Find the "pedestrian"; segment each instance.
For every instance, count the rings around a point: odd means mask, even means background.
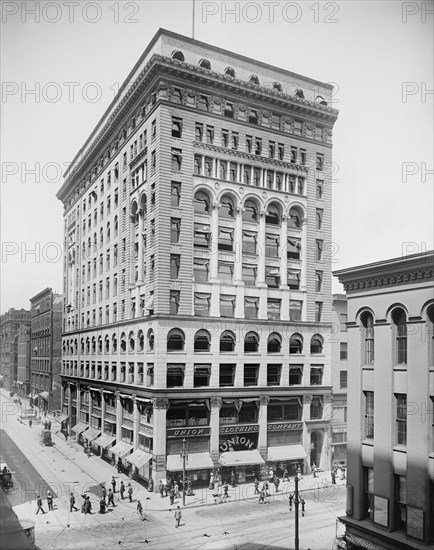
[[[331,472],[331,479],[332,485],[335,484],[336,484],[336,473],[334,469]]]
[[[223,495],[223,500],[226,502],[229,497],[228,490],[228,485],[226,482],[223,487],[224,494]]]
[[[104,486],[100,486],[102,487],[102,499],[103,497],[105,504],[106,502],[107,492]]]
[[[125,487],[123,480],[121,480],[119,489],[120,495],[122,500],[124,500]]]
[[[294,497],[294,496],[295,495],[291,494],[289,496],[289,508],[291,512],[292,510],[293,503]]]
[[[283,472],[283,481],[288,481],[289,479],[288,475],[288,471],[286,467]]]
[[[114,467],[116,463],[115,456],[116,455],[112,455],[111,461],[111,465]]]
[[[258,494],[260,493],[259,486],[259,482],[257,478],[255,478],[254,483],[254,495]]]
[[[41,511],[44,515],[45,513],[45,512],[42,507],[42,500],[40,496],[38,494],[36,502],[37,506],[36,514],[40,513],[38,512]]]
[[[276,493],[278,492],[279,488],[280,480],[277,475],[275,475],[274,480],[275,489]]]
[[[269,473],[269,477],[270,481],[273,480],[274,476],[274,472],[272,468],[270,468]]]
[[[128,483],[128,487],[127,491],[130,503],[132,502],[132,499],[133,489],[130,483]]]
[[[316,475],[316,468],[317,470],[315,463],[313,463],[311,469],[311,470],[314,478],[318,477]]]
[[[78,511],[78,509],[75,505],[75,498],[73,494],[72,492],[70,495],[70,512],[72,512],[74,508],[74,511]]]
[[[194,492],[192,490],[192,483],[190,477],[189,477],[187,481],[187,489],[186,496],[194,496]]]
[[[120,457],[117,462],[117,470],[118,474],[121,473],[122,469],[122,461]]]
[[[173,488],[170,488],[169,493],[170,500],[170,504],[173,505],[174,503],[175,492]]]
[[[114,476],[112,476],[112,482],[111,480],[112,489],[113,493],[116,493],[116,481]]]
[[[297,471],[297,476],[300,481],[302,478],[302,471],[300,466],[298,466]]]
[[[109,488],[108,495],[108,500],[107,505],[111,505],[110,504],[114,507],[115,507],[114,499],[114,495],[113,491]]]
[[[47,492],[47,496],[46,498],[48,507],[48,511],[53,511],[53,496],[52,496],[50,491]]]
[[[100,499],[99,508],[99,512],[100,514],[104,514],[106,511],[106,506],[105,499],[103,498]]]
[[[175,526],[177,529],[180,525],[181,517],[182,517],[182,513],[179,505],[178,505],[174,515],[175,519]]]
[[[209,486],[208,488],[209,490],[213,490],[214,488],[214,478],[215,480],[214,472],[212,472],[210,476]]]
[[[140,500],[138,500],[137,503],[137,511],[140,516],[143,519],[141,520],[145,520],[145,518],[143,514],[143,508]]]
[[[178,483],[175,480],[174,486],[175,498],[178,499],[180,498],[179,487]]]
[[[268,488],[269,490],[269,485],[267,480],[264,480],[263,485],[263,489],[266,497],[270,496],[269,493]]]
[[[159,485],[159,490],[161,498],[165,497],[164,496],[164,485],[161,479]]]
[[[265,504],[265,492],[264,488],[262,488],[259,494],[259,498],[258,503],[259,505],[261,502]]]
[[[82,495],[83,501],[81,507],[81,513],[85,513],[86,509],[86,495],[84,494]]]
[[[148,492],[153,492],[154,487],[154,483],[152,478],[149,479],[148,488]]]
[[[86,455],[87,453],[87,441],[85,441],[83,447],[83,451]]]
[[[341,474],[340,478],[341,480],[345,480],[346,478],[346,473],[345,468],[343,465],[341,468]]]
[[[29,419],[29,426],[31,429],[32,425],[32,419]]]
[[[300,502],[301,506],[302,516],[305,516],[305,500],[303,499],[302,498]]]
[[[235,487],[235,481],[236,479],[235,472],[233,469],[231,472],[231,483],[232,487]]]
[[[92,514],[91,510],[92,508],[91,501],[89,496],[86,496],[85,503],[85,514]]]
[[[92,454],[92,450],[91,445],[89,442],[87,449],[87,454],[88,458],[90,458]]]
[[[51,430],[51,426],[52,424],[50,419],[47,423],[47,426],[48,430]]]

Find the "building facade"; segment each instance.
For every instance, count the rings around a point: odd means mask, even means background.
[[[18,395],[27,397],[30,392],[30,372],[31,350],[31,328],[30,324],[21,324],[18,330],[17,347],[17,369],[16,388],[15,390]]]
[[[333,400],[333,414],[331,428],[331,456],[332,466],[336,468],[342,466],[346,465],[347,418],[347,380],[348,376],[347,359],[347,303],[345,294],[334,294],[332,305],[332,328],[331,351],[331,369]]]
[[[51,288],[47,288],[30,299],[31,305],[31,392],[41,410],[59,410],[61,406],[61,382],[60,378],[61,366],[63,297],[59,294],[54,293]]]
[[[434,349],[433,334],[434,312],[434,251],[341,270],[335,272],[347,292],[348,312],[348,491],[347,514],[344,518],[348,548],[367,548],[391,550],[433,548],[434,536],[434,431],[433,412],[434,390]]]
[[[1,334],[0,353],[0,374],[2,378],[3,387],[12,392],[17,391],[18,369],[18,332],[21,325],[30,325],[30,311],[23,309],[19,310],[12,308],[0,317],[0,328]]]
[[[270,465],[279,470],[329,466],[331,402],[330,346],[331,314],[331,185],[328,177],[331,164],[332,130],[338,112],[327,104],[332,86],[160,29],[150,43],[71,166],[58,196],[64,205],[65,234],[63,363],[63,408],[77,437],[87,439],[97,451],[112,456],[145,480],[156,482],[182,470],[180,451],[185,437],[188,454],[187,468],[194,483],[206,483],[214,466],[227,473],[233,469],[241,482],[263,473]]]

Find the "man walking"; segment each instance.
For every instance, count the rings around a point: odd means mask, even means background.
[[[128,487],[127,491],[130,503],[132,502],[132,495],[133,491],[132,487],[130,483],[128,483]]]
[[[228,485],[226,482],[223,487],[224,494],[223,495],[223,499],[225,503],[229,497],[228,490]]]
[[[317,470],[315,463],[313,463],[311,468],[314,479],[315,478],[317,477],[316,474],[316,468]]]
[[[92,514],[91,510],[92,508],[92,507],[89,495],[88,497],[87,495],[85,501],[84,506],[85,510],[84,513],[87,514]]]
[[[137,503],[137,511],[140,516],[143,519],[141,520],[145,520],[145,518],[143,514],[143,508],[140,500],[138,500]]]
[[[53,511],[53,496],[52,496],[50,491],[47,492],[47,496],[46,498],[48,507],[48,511]]]
[[[75,498],[73,494],[72,492],[70,495],[70,512],[72,512],[74,508],[74,511],[78,511],[78,509],[75,505]]]
[[[170,500],[170,504],[172,505],[174,504],[175,492],[174,488],[172,486],[169,491]]]
[[[235,473],[233,469],[231,472],[231,483],[232,487],[235,487]]]
[[[291,512],[292,510],[293,502],[294,496],[295,495],[291,494],[289,496],[289,508]]]
[[[116,481],[114,476],[112,476],[112,482],[111,480],[112,489],[113,493],[116,493]]]
[[[119,458],[117,462],[117,470],[118,474],[121,473],[122,467],[122,460]]]
[[[122,500],[124,500],[125,487],[123,480],[121,480],[119,489],[120,495]]]
[[[45,513],[45,512],[42,507],[42,500],[40,496],[38,495],[36,500],[37,508],[36,514],[40,513],[38,512],[41,511],[44,515]]]
[[[300,502],[301,506],[302,516],[305,516],[305,500],[303,499],[302,498]]]
[[[332,485],[335,484],[336,484],[336,473],[334,469],[331,471],[331,475]]]
[[[182,513],[179,505],[178,505],[174,515],[175,519],[175,526],[177,529],[180,525],[181,517],[182,517]]]
[[[114,494],[112,490],[110,489],[109,488],[108,495],[108,501],[107,505],[111,505],[110,504],[114,507],[115,507],[114,498]]]
[[[159,485],[159,490],[161,498],[165,497],[164,496],[164,485],[161,479]]]
[[[179,499],[180,498],[179,487],[178,483],[175,481],[174,485],[175,497],[177,499]]]
[[[259,494],[259,498],[258,503],[259,505],[261,502],[265,504],[265,492],[264,488],[262,488]]]
[[[260,493],[259,486],[259,482],[257,478],[255,478],[254,483],[254,495],[258,494]]]
[[[283,472],[283,481],[289,481],[288,472],[287,468],[285,468]]]
[[[102,486],[102,498],[106,504],[107,492],[104,486]]]

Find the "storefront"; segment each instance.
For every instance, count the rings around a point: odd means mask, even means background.
[[[147,481],[148,481],[152,475],[152,454],[148,453],[141,449],[137,449],[126,456],[126,461],[130,464],[131,476],[134,478],[139,477]]]
[[[234,425],[220,426],[219,450],[220,454],[219,461],[223,482],[230,482],[232,477],[233,471],[237,483],[253,482],[256,477],[259,480],[263,479],[265,474],[264,468],[265,462],[261,456],[258,449],[258,444],[259,428],[258,424],[251,424],[249,425]]]
[[[77,443],[78,442],[80,442],[80,437],[83,431],[84,432],[88,427],[88,425],[87,424],[83,422],[79,422],[79,423],[72,427],[71,430],[71,431],[75,433]]]
[[[93,445],[97,448],[99,453],[101,457],[104,457],[110,450],[111,445],[115,442],[116,436],[109,433],[103,433],[93,441]]]
[[[121,440],[112,447],[110,448],[110,452],[115,459],[116,463],[120,459],[123,463],[124,465],[123,459],[129,454],[130,454],[133,448],[133,445]]]
[[[306,467],[306,462],[307,454],[302,445],[303,422],[272,422],[268,424],[267,433],[267,445],[268,449],[267,464],[268,470],[272,469],[281,478],[286,468],[289,476],[295,476],[299,467],[304,474]]]

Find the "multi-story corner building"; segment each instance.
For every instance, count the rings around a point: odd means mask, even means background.
[[[30,392],[30,372],[31,350],[31,328],[30,323],[20,325],[18,330],[17,345],[17,364],[16,393],[20,396],[27,397]]]
[[[62,295],[54,293],[51,288],[47,288],[30,299],[31,305],[31,392],[37,400],[38,406],[43,410],[53,410],[60,409],[61,403],[61,379],[60,381],[62,346],[62,322],[63,300]]]
[[[348,491],[347,514],[344,518],[348,548],[369,548],[394,550],[434,548],[434,431],[433,412],[434,390],[434,295],[433,291],[434,271],[434,251],[335,271],[347,292],[348,314]]]
[[[23,309],[19,310],[12,308],[0,317],[0,325],[1,339],[0,374],[3,385],[8,391],[13,392],[17,391],[18,369],[18,332],[21,325],[30,324],[30,311]]]
[[[347,417],[347,379],[348,375],[347,362],[347,303],[345,294],[334,294],[332,305],[332,326],[331,349],[331,371],[333,398],[332,407],[333,412],[331,428],[331,459],[333,467],[346,466]]]
[[[150,43],[66,173],[66,180],[57,196],[64,203],[66,254],[64,267],[65,295],[62,378],[64,387],[63,408],[75,432],[130,467],[142,478],[156,482],[182,470],[180,451],[185,437],[188,449],[187,467],[194,482],[205,483],[214,467],[223,468],[223,474],[235,469],[240,481],[261,475],[265,468],[309,468],[312,462],[328,468],[331,407],[330,347],[331,317],[331,185],[327,175],[331,164],[332,130],[338,112],[327,104],[332,86],[160,29]]]

